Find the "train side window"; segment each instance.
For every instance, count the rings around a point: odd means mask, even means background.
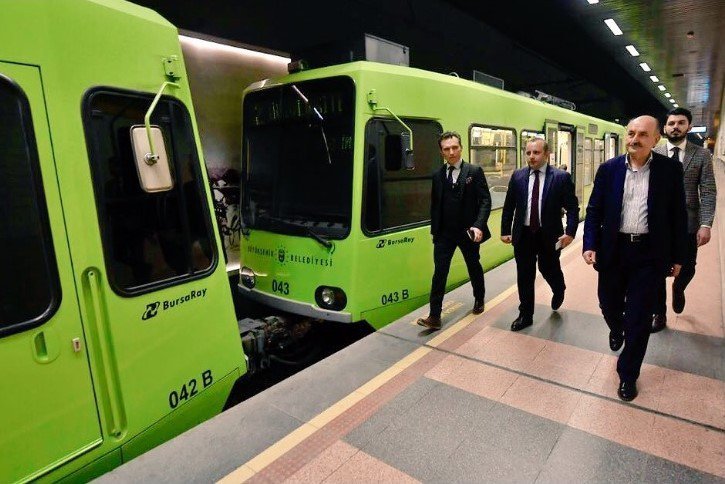
[[[475,125],[470,128],[470,162],[483,168],[491,194],[493,210],[503,206],[510,177],[516,168],[516,158],[517,150],[515,129],[505,128]]]
[[[373,118],[367,123],[365,135],[365,176],[363,198],[363,231],[367,234],[378,234],[428,223],[430,219],[431,174],[441,161],[437,140],[442,131],[440,124],[435,121],[403,119],[413,132],[415,166],[413,170],[402,169],[400,159],[400,135],[404,128],[396,120]]]
[[[583,185],[586,186],[592,184],[593,168],[593,161],[592,138],[584,138],[584,164]]]
[[[143,189],[135,163],[130,131],[131,126],[143,123],[143,118],[153,98],[149,95],[98,88],[87,95],[84,104],[84,123],[90,158],[98,216],[109,282],[114,291],[124,296],[134,295],[204,276],[212,271],[217,261],[216,247],[205,190],[189,113],[180,101],[167,97],[162,97],[151,118],[151,123],[159,127],[165,139],[169,165],[174,182],[172,189],[151,193]]]
[[[23,91],[11,81],[0,75],[0,218],[0,313],[0,336],[16,333],[39,325],[48,320],[58,306],[61,294],[53,245],[42,181],[38,154],[28,100]]]

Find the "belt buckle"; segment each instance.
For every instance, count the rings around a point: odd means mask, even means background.
[[[642,241],[641,240],[641,234],[628,234],[630,239],[630,242],[634,243]]]

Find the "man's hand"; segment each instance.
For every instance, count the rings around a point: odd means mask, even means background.
[[[710,241],[711,235],[711,229],[708,227],[700,227],[696,235],[697,245],[698,247],[702,246],[706,244]]]
[[[502,235],[500,238],[502,242],[506,244],[510,244],[512,241],[512,236],[510,235]]]
[[[479,229],[475,227],[470,227],[470,228],[474,233],[474,237],[473,241],[478,243],[479,242],[483,239],[483,232]]]
[[[596,252],[592,250],[588,250],[582,253],[582,255],[585,262],[589,265],[596,263]]]
[[[560,237],[559,237],[558,241],[561,242],[561,247],[562,249],[566,247],[573,241],[573,237],[569,235],[565,234]]]
[[[679,273],[680,273],[682,265],[680,264],[673,264],[673,265],[670,270],[670,276],[675,278],[678,277]]]

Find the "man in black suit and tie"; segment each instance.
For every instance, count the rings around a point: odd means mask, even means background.
[[[460,135],[455,132],[444,132],[439,138],[440,151],[446,163],[433,173],[431,205],[431,229],[434,247],[434,272],[430,297],[430,311],[428,317],[418,319],[417,324],[430,329],[440,329],[442,305],[447,277],[454,252],[457,246],[461,251],[466,264],[473,289],[474,297],[473,314],[483,313],[485,292],[484,277],[479,255],[480,243],[490,238],[487,222],[491,208],[491,199],[485,176],[481,167],[462,161],[462,147]]]
[[[630,401],[637,397],[636,381],[646,352],[658,284],[665,275],[678,277],[686,252],[687,217],[681,163],[652,151],[660,138],[658,121],[650,116],[642,116],[629,121],[626,136],[627,154],[609,160],[600,166],[597,172],[585,219],[583,253],[584,260],[598,271],[598,297],[604,318],[610,329],[609,344],[613,352],[625,345],[616,365],[620,380],[618,391],[620,399]]]
[[[698,248],[708,243],[711,237],[711,229],[715,214],[717,194],[711,155],[708,150],[686,140],[692,121],[692,113],[684,108],[679,107],[669,111],[664,128],[664,133],[668,141],[665,145],[658,145],[653,151],[672,158],[681,163],[683,167],[688,221],[687,254],[679,275],[672,281],[672,306],[675,313],[679,314],[685,309],[685,289],[694,276]],[[654,333],[666,328],[666,283],[663,277],[659,284],[651,331]]]
[[[565,171],[552,167],[548,164],[549,148],[545,140],[537,138],[527,142],[525,153],[529,166],[515,171],[510,179],[502,212],[501,239],[504,243],[513,243],[517,272],[517,283],[520,301],[519,316],[512,322],[511,331],[518,331],[533,324],[534,302],[534,288],[537,258],[540,272],[553,291],[551,306],[553,310],[558,310],[564,300],[565,286],[564,277],[560,264],[560,249],[570,244],[575,236],[579,220],[579,206],[571,176]],[[566,232],[562,226],[561,209],[566,209],[567,217]]]

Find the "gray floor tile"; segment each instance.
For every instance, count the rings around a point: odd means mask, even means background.
[[[98,479],[99,482],[115,483],[120,482],[144,482],[165,483],[188,482],[212,482],[226,475],[301,425],[301,422],[267,404],[265,400],[260,399],[255,402],[248,401],[229,410],[209,421],[190,430],[178,437],[136,458]]]
[[[433,478],[433,482],[533,482],[539,473],[564,427],[560,424],[501,404],[496,403],[492,407],[483,426],[477,426],[449,458],[446,466],[440,468]]]
[[[431,479],[436,472],[449,464],[449,457],[463,440],[470,436],[476,426],[485,424],[493,402],[445,385],[438,385],[411,407],[402,422],[392,424],[376,436],[369,440],[361,449],[421,481]]]
[[[643,479],[646,482],[695,484],[696,483],[725,483],[725,479],[709,474],[703,473],[691,468],[651,455],[647,459]]]
[[[437,386],[442,384],[428,378],[422,377],[417,380],[392,400],[381,408],[377,412],[347,435],[343,439],[350,444],[358,448],[362,448],[372,439],[376,437],[391,425],[400,423],[407,415],[411,409],[422,399],[426,398],[429,393]]]
[[[541,483],[584,482],[590,483],[603,482],[642,482],[647,458],[647,454],[635,450],[575,429],[567,428],[562,434],[547,461],[536,482]]]

